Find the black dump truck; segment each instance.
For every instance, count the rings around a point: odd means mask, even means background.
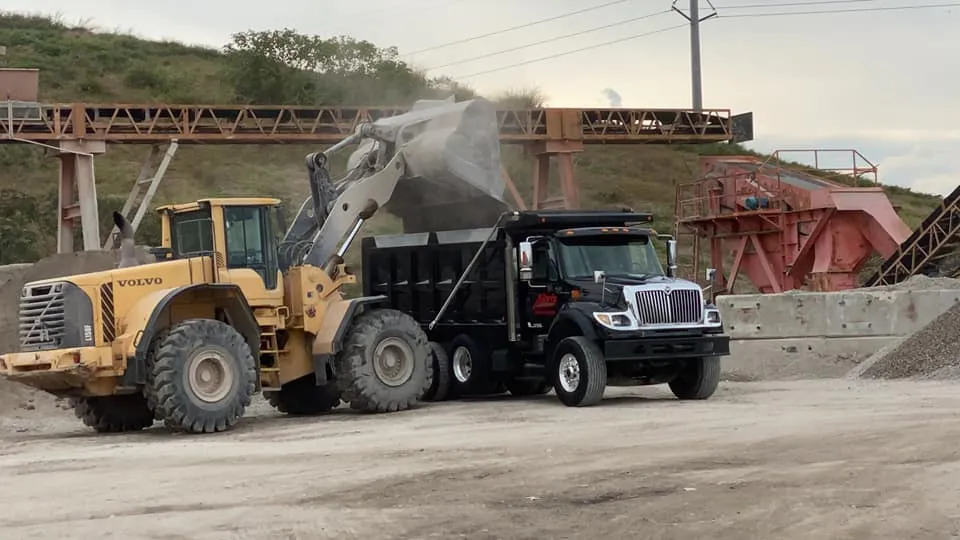
[[[675,277],[676,242],[667,236],[667,270],[662,267],[655,248],[660,237],[650,228],[653,215],[628,211],[580,211],[558,210],[510,212],[503,214],[492,229],[456,230],[368,237],[362,240],[363,290],[365,296],[384,296],[391,307],[409,313],[419,321],[430,337],[435,370],[434,383],[425,399],[436,401],[460,396],[508,391],[514,395],[545,394],[552,388],[560,400],[568,406],[588,406],[601,401],[606,387],[667,384],[679,399],[706,399],[714,393],[720,377],[719,356],[729,355],[729,336],[724,336],[719,312],[696,283]]]

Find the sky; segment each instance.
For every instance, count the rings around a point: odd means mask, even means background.
[[[747,145],[759,151],[805,148],[855,149],[879,168],[878,181],[928,193],[949,194],[960,181],[960,89],[960,32],[953,31],[960,21],[960,3],[947,0],[711,0],[719,15],[701,24],[703,106],[754,113],[755,141]],[[686,108],[692,106],[689,28],[666,29],[686,22],[678,13],[653,14],[670,9],[672,0],[627,0],[592,10],[612,0],[311,0],[164,0],[5,0],[2,10],[54,15],[107,30],[119,30],[145,37],[222,47],[236,31],[289,28],[316,35],[344,34],[399,49],[403,59],[433,75],[450,75],[488,96],[507,90],[536,88],[547,97],[548,106],[571,107]],[[957,4],[933,9],[782,15],[791,12],[866,9],[928,4]],[[508,32],[500,30],[582,9],[584,13]],[[852,154],[836,153],[829,166],[852,167]],[[493,32],[498,34],[445,47],[438,46]],[[701,16],[714,12],[707,0],[700,0]],[[805,162],[811,154],[790,153],[784,157]],[[690,0],[677,0],[684,10]],[[596,46],[574,54],[561,53]],[[573,32],[581,35],[555,40]]]

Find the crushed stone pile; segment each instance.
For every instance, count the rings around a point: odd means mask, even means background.
[[[959,302],[925,326],[909,336],[882,349],[864,361],[858,374],[860,378],[879,379],[902,379],[906,378],[930,380],[960,380],[960,304]]]

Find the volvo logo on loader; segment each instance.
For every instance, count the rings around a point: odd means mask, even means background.
[[[137,287],[153,285],[161,285],[163,282],[161,277],[150,277],[148,278],[144,278],[121,280],[116,280],[119,287]]]

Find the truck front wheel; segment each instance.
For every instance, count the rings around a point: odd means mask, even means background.
[[[256,363],[249,346],[241,334],[224,322],[210,319],[192,319],[177,323],[157,341],[148,361],[147,380],[144,391],[151,408],[168,427],[181,431],[197,433],[209,433],[223,431],[236,424],[250,404],[256,385]]]
[[[720,358],[716,356],[691,359],[687,360],[685,367],[669,382],[670,389],[679,400],[701,400],[709,398],[714,393],[718,386],[720,378]]]
[[[590,406],[599,403],[602,399],[606,388],[607,376],[606,362],[602,352],[593,341],[581,336],[574,336],[563,339],[556,347],[552,364],[554,368],[554,389],[559,399],[567,406]]]
[[[345,401],[350,403],[351,408],[371,412],[393,412],[407,409],[420,400],[431,386],[433,374],[427,337],[416,320],[404,313],[391,309],[375,309],[361,314],[353,321],[342,350],[337,357],[337,379]]]

